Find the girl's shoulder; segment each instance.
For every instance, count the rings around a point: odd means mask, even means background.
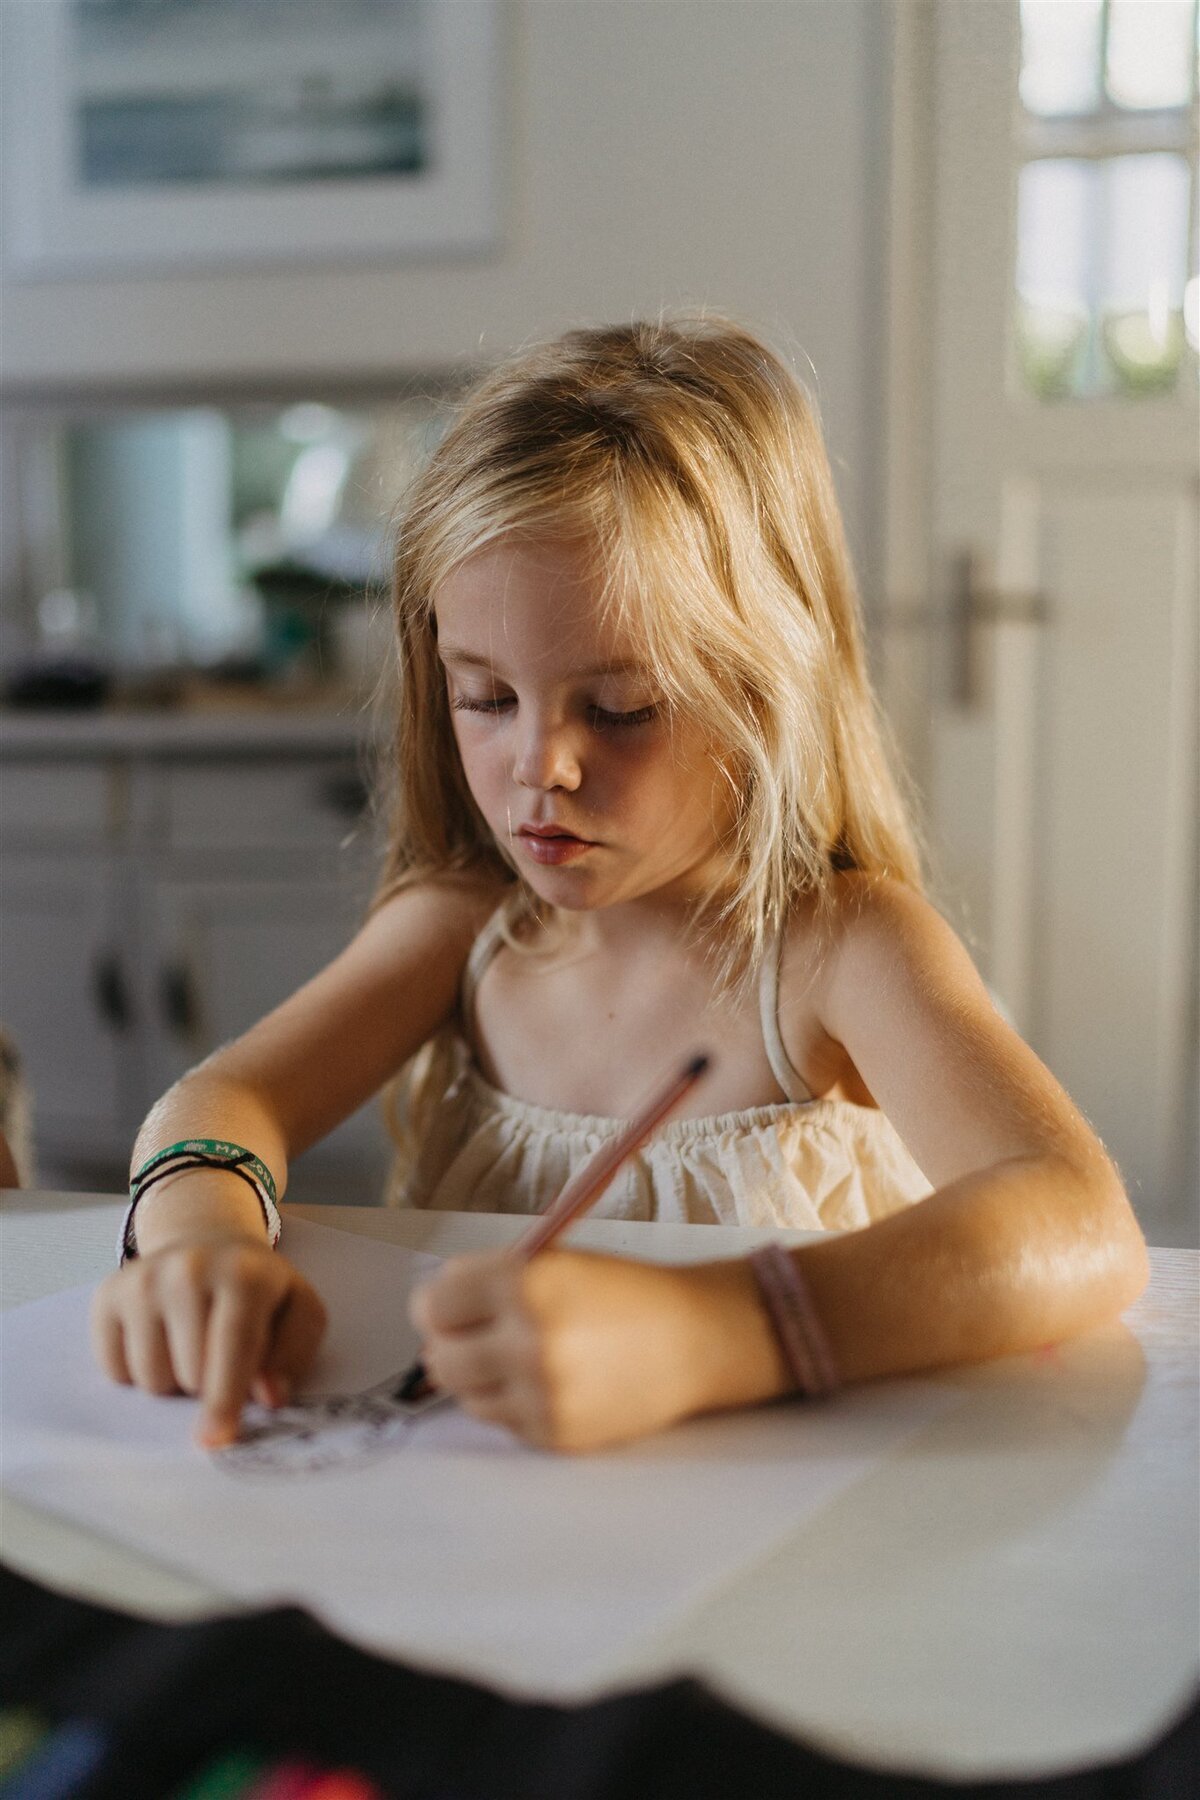
[[[403,879],[377,897],[360,936],[372,938],[377,945],[419,942],[428,947],[445,945],[451,952],[465,959],[472,943],[506,897],[510,884],[496,878],[465,872],[452,871]]]
[[[835,876],[828,892],[820,898],[805,896],[792,910],[780,949],[777,1015],[785,1048],[797,1067],[815,1072],[819,1092],[834,1088],[852,1098],[870,1101],[870,1094],[845,1045],[843,998],[849,988],[857,992],[867,1006],[882,984],[913,979],[938,985],[942,973],[965,955],[960,942],[930,901],[909,885],[889,877],[844,871]]]
[[[934,904],[909,884],[891,878],[848,872],[838,875],[827,901],[796,907],[783,946],[780,975],[780,1018],[787,1043],[786,1019],[808,1018],[810,1030],[844,1043],[849,1025],[873,1025],[887,1013],[896,1018],[923,1015],[947,1020],[991,1022],[998,1012],[966,945]]]
[[[959,943],[942,915],[925,896],[909,884],[891,877],[850,870],[837,872],[823,897],[805,896],[792,908],[781,949],[781,991],[795,992],[829,978],[836,965],[848,956],[857,957],[870,946],[876,951],[893,947],[899,956],[949,940]]]

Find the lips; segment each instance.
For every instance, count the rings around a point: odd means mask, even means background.
[[[534,861],[544,866],[562,864],[576,859],[595,847],[593,843],[555,825],[523,824],[515,834],[525,850]]]

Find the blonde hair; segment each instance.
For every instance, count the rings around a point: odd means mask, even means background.
[[[827,456],[813,407],[785,364],[750,333],[727,320],[708,315],[576,331],[512,357],[474,389],[406,498],[396,534],[394,602],[401,690],[395,746],[396,797],[389,854],[378,901],[411,880],[456,874],[517,879],[467,788],[455,744],[432,616],[436,592],[451,570],[488,545],[507,537],[582,540],[591,546],[604,601],[634,633],[669,708],[705,721],[737,800],[728,885],[707,910],[724,976],[749,969],[801,894],[827,899],[835,870],[854,869],[922,887],[918,851],[887,757],[866,668],[857,598]],[[518,909],[543,917],[537,899],[519,883]]]

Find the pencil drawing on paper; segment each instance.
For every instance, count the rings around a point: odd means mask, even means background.
[[[404,1442],[417,1413],[386,1395],[368,1393],[344,1396],[276,1409],[249,1407],[238,1441],[216,1452],[216,1463],[230,1474],[284,1476],[357,1466],[394,1450]]]

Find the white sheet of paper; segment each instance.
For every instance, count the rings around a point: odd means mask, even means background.
[[[520,1693],[571,1699],[597,1688],[627,1653],[764,1554],[961,1397],[952,1387],[914,1380],[860,1389],[818,1406],[780,1406],[700,1420],[616,1452],[580,1459],[538,1453],[444,1405],[405,1422],[329,1467],[296,1469],[283,1459],[267,1472],[199,1452],[190,1441],[196,1402],[153,1397],[111,1384],[94,1365],[86,1342],[89,1289],[75,1289],[6,1313],[0,1326],[3,1482],[15,1494],[252,1603],[303,1603],[342,1634],[371,1648]],[[320,1394],[360,1392],[407,1365],[416,1349],[404,1301],[438,1259],[363,1237],[291,1219],[287,1252],[320,1289],[330,1308],[330,1336],[310,1390]]]

